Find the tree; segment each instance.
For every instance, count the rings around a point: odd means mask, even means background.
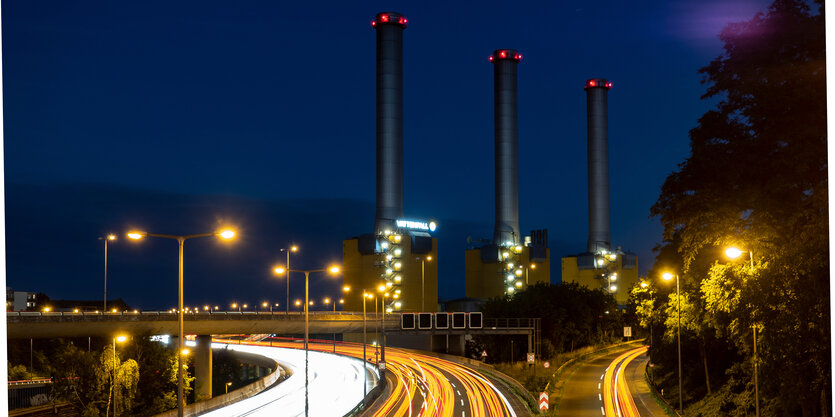
[[[115,408],[118,413],[122,413],[126,410],[131,409],[132,401],[136,394],[137,383],[139,379],[138,365],[132,358],[122,362],[114,350],[114,346],[111,345],[103,350],[99,358],[100,366],[96,368],[97,379],[100,386],[108,386],[108,390],[105,416],[108,416],[114,408],[111,402],[116,402]]]
[[[765,14],[759,13],[748,21],[728,25],[719,36],[724,43],[724,53],[700,70],[708,87],[704,98],[719,98],[719,104],[700,118],[698,126],[690,131],[691,155],[666,180],[650,214],[660,217],[664,230],[664,248],[675,250],[680,260],[680,272],[691,284],[683,293],[699,306],[705,324],[747,356],[745,363],[750,364],[753,345],[752,328],[759,328],[758,357],[761,364],[762,397],[773,400],[771,411],[779,415],[829,415],[831,367],[830,361],[827,188],[824,14],[823,0],[810,4],[794,0],[776,0]],[[721,248],[733,244],[753,252],[753,264],[723,258]]]
[[[133,401],[132,415],[139,416],[152,416],[176,407],[177,375],[177,357],[176,352],[153,340],[147,335],[133,337],[130,343],[123,349],[125,357],[134,358],[140,369],[136,395]],[[191,382],[195,379],[184,372],[184,392],[187,396],[191,389]]]

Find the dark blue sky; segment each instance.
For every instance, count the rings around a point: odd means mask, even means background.
[[[712,1],[597,2],[593,8],[582,2],[456,2],[452,5],[405,2],[103,2],[4,0],[2,38],[8,285],[20,290],[44,292],[54,298],[100,298],[102,250],[96,236],[137,226],[152,232],[186,234],[213,230],[221,221],[239,224],[244,238],[232,246],[194,240],[186,245],[187,304],[284,299],[284,283],[267,273],[289,241],[302,243],[299,267],[340,260],[342,239],[369,231],[373,226],[375,186],[375,34],[369,23],[377,11],[403,12],[410,21],[404,35],[404,84],[405,208],[408,216],[439,218],[441,299],[463,297],[463,263],[466,238],[492,236],[493,182],[492,68],[486,57],[496,48],[515,48],[525,56],[519,67],[520,214],[522,230],[548,228],[552,250],[552,278],[558,283],[560,256],[584,251],[587,235],[585,79],[597,76],[613,80],[609,103],[612,242],[638,254],[643,274],[654,260],[651,249],[661,238],[660,224],[647,216],[665,178],[688,154],[688,131],[713,103],[702,99],[699,69],[722,52],[717,35],[725,23],[748,19],[769,5],[765,0]],[[136,245],[121,240],[111,247],[109,293],[141,308],[168,308],[175,304],[176,243],[152,240]],[[337,282],[318,280],[314,295],[334,294]]]

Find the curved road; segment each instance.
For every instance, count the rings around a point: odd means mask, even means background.
[[[391,385],[387,390],[391,393],[385,398],[380,398],[364,415],[379,417],[432,417],[436,416],[517,417],[516,413],[505,394],[486,377],[468,368],[446,360],[393,348],[386,348],[387,380]],[[295,341],[278,341],[248,342],[241,345],[229,344],[230,348],[258,348],[260,354],[274,346],[275,351],[281,352],[280,363],[293,369],[294,375],[274,388],[237,404],[241,404],[276,390],[285,402],[301,402],[301,409],[297,404],[293,409],[278,408],[279,402],[262,402],[243,405],[233,413],[229,406],[221,409],[211,416],[231,416],[256,415],[261,412],[277,416],[292,416],[303,415],[303,404],[304,380],[304,352],[300,350],[301,344]],[[363,393],[361,365],[354,365],[354,372],[352,377],[339,376],[340,380],[329,385],[331,390],[345,392],[345,399],[351,398],[354,406],[360,403]],[[326,370],[316,361],[338,358],[332,354],[315,352],[333,352],[334,345],[325,341],[311,341],[310,348],[311,386],[313,382],[314,365],[317,369],[316,374],[324,379]],[[336,353],[362,359],[362,344],[342,342],[335,345]],[[310,399],[311,415],[345,415],[330,409],[328,414],[314,414],[313,404],[318,403],[317,407],[330,407],[330,400],[323,396],[327,391],[319,391],[315,398],[312,389]],[[366,346],[366,359],[373,360],[375,353],[375,346]],[[299,357],[290,357],[285,354],[293,350]],[[369,380],[366,391],[374,387],[374,381]],[[292,380],[294,384],[277,390]],[[325,368],[336,364],[323,364]]]
[[[608,411],[604,402],[604,393],[612,391],[606,389],[604,384],[608,383],[611,387],[615,386],[614,382],[605,376],[610,369],[617,368],[612,366],[615,361],[624,354],[635,349],[634,345],[609,353],[581,364],[568,378],[565,383],[565,387],[559,403],[559,415],[571,417],[595,417],[610,416],[614,417],[618,415],[613,407]],[[614,371],[610,377],[616,376]]]
[[[213,343],[213,348],[222,348],[227,347],[231,350],[252,353],[271,358],[290,370],[294,374],[282,382],[256,395],[203,415],[215,417],[246,416],[305,416],[305,407],[304,350],[244,344]],[[309,351],[309,416],[326,417],[344,415],[354,408],[363,398],[362,361],[353,358],[314,351]],[[369,381],[373,384],[378,374],[368,365]]]

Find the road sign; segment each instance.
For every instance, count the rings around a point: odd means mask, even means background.
[[[550,364],[550,363],[546,361],[546,363],[545,361],[543,365],[545,368],[549,368]]]
[[[539,409],[542,411],[547,411],[549,407],[549,402],[548,404],[549,399],[548,394],[545,392],[541,392],[539,399]]]
[[[386,362],[380,361],[378,364],[378,369],[384,371],[386,368]]]
[[[535,361],[535,354],[533,353],[527,353],[527,362],[530,363],[534,363]]]
[[[631,327],[624,327],[624,337],[632,337],[632,334]]]
[[[486,358],[488,355],[486,351],[487,350],[483,350],[481,354],[482,357]]]

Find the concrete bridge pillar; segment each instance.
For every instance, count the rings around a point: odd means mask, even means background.
[[[197,344],[194,352],[195,382],[195,398],[198,402],[212,398],[212,352],[211,347],[212,337],[209,335],[198,335],[196,339]]]

